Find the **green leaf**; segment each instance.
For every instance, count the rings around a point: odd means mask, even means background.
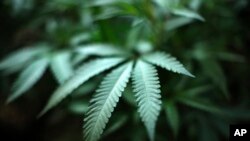
[[[201,21],[205,21],[205,19],[197,13],[194,11],[188,9],[182,8],[175,8],[177,9],[173,9],[172,12],[173,14],[185,17],[190,18],[196,19]]]
[[[88,102],[87,101],[79,100],[78,101],[74,101],[71,103],[69,105],[68,109],[75,114],[77,114],[81,115],[85,113],[86,113],[86,112],[88,108]]]
[[[160,98],[161,98],[160,91],[159,79],[157,75],[157,72],[154,66],[142,61],[138,60],[134,70],[133,77],[133,87],[138,105],[139,109],[138,111],[147,129],[148,134],[151,141],[154,140],[155,129],[157,118],[159,115],[161,107],[161,103]]]
[[[88,58],[88,56],[87,55],[79,54],[80,53],[77,54],[73,57],[71,62],[73,66],[77,66],[78,65],[82,62]]]
[[[53,93],[44,109],[42,111],[39,115],[40,116],[47,112],[49,110],[56,105],[72,92],[74,90],[91,78],[96,75],[116,65],[120,63],[124,60],[124,58],[120,58],[116,57],[118,58],[113,58],[99,59],[93,60],[85,64],[79,68],[77,70],[75,74],[64,83],[64,84],[57,88],[55,92]]]
[[[85,137],[87,141],[95,141],[99,139],[101,134],[103,133],[103,129],[104,129],[108,121],[111,116],[111,114],[116,106],[122,94],[129,80],[129,78],[131,74],[132,67],[132,63],[130,63],[122,66],[116,69],[106,76],[102,82],[99,89],[96,92],[96,93],[90,102],[90,105],[86,115],[84,127],[85,132],[84,133],[84,137]]]
[[[88,33],[81,33],[79,34],[78,34],[74,36],[70,39],[70,44],[71,46],[75,46],[81,44],[83,42],[85,42],[91,39],[91,35]]]
[[[124,54],[124,52],[120,50],[116,47],[111,45],[105,44],[88,44],[90,45],[86,45],[78,46],[76,49],[77,52],[83,55],[91,55],[104,56],[119,55]]]
[[[206,76],[207,75],[213,82],[213,84],[217,86],[222,92],[227,99],[231,98],[230,97],[227,86],[227,82],[226,77],[223,71],[221,66],[220,65],[216,60],[212,59],[204,59],[206,60],[201,60],[202,63],[201,64],[203,68],[203,70]]]
[[[202,86],[197,86],[186,90],[181,92],[183,95],[191,97],[197,97],[199,95],[203,94],[207,92],[213,88],[211,85],[200,85]]]
[[[10,69],[17,66],[23,66],[24,67],[27,62],[31,61],[34,57],[47,51],[48,51],[48,48],[44,47],[29,47],[31,48],[27,48],[19,50],[9,55],[3,60],[0,63],[0,70],[6,69]],[[20,67],[21,70],[22,67]]]
[[[8,98],[7,103],[11,102],[20,96],[31,88],[41,77],[45,71],[48,64],[48,60],[47,58],[43,58],[35,61],[31,64],[25,69],[23,70],[17,80],[14,84],[12,90],[13,90],[12,95]]]
[[[58,83],[62,84],[63,83],[71,76],[72,76],[73,72],[73,69],[70,62],[70,53],[68,52],[59,52],[61,53],[56,53],[52,58],[51,63],[50,67],[51,66],[52,71],[58,82]]]
[[[134,96],[134,94],[131,86],[130,85],[127,87],[126,88],[123,95],[124,100],[129,104],[133,106],[137,106]]]
[[[128,118],[127,116],[129,115],[122,115],[124,114],[120,115],[121,114],[117,115],[118,116],[114,117],[115,121],[114,122],[110,124],[110,128],[109,126],[105,132],[104,132],[103,136],[106,136],[118,130],[119,129],[127,122]]]
[[[93,0],[92,2],[91,0],[91,4],[90,2],[88,6],[105,6],[109,5],[114,4],[120,1],[120,0],[119,1],[115,0]]]
[[[165,110],[167,117],[168,123],[169,121],[170,126],[172,129],[175,136],[177,135],[179,128],[179,114],[175,104],[171,101],[169,101],[165,103]]]
[[[162,52],[154,52],[156,53],[152,53],[144,56],[143,59],[144,59],[148,62],[161,67],[168,70],[173,72],[182,74],[192,77],[194,77],[194,75],[193,75],[185,69],[183,65],[175,58],[168,54],[166,54]]]
[[[166,30],[169,31],[173,30],[186,25],[192,22],[193,20],[189,18],[183,17],[176,17],[178,18],[173,18],[168,20],[165,27]]]
[[[182,96],[184,95],[180,96],[177,99],[177,100],[186,105],[191,107],[205,111],[216,114],[222,114],[223,112],[218,108],[214,106],[215,105],[210,102],[206,100],[199,98],[193,98],[186,96]]]
[[[236,62],[241,62],[241,63],[245,61],[244,57],[240,55],[228,52],[219,52],[217,53],[216,51],[216,56],[217,58],[225,61]]]

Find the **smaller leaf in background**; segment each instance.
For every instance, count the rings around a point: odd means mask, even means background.
[[[128,33],[126,41],[126,47],[131,48],[129,49],[133,49],[134,46],[138,41],[142,35],[141,36],[141,32],[143,28],[142,23],[145,22],[141,19],[135,19],[132,24],[132,28],[128,31]]]
[[[197,11],[201,6],[202,2],[204,1],[202,0],[191,0],[191,2],[189,4],[190,9]]]
[[[51,65],[51,69],[58,82],[58,83],[63,84],[71,75],[72,77],[73,71],[73,69],[71,65],[70,58],[71,57],[70,52],[59,52],[61,53],[57,53],[52,56],[51,62],[50,67]]]
[[[12,8],[12,13],[15,15],[20,15],[31,11],[31,10],[34,6],[34,0],[7,0],[6,4],[7,3],[10,4]]]
[[[109,7],[107,8],[103,8],[101,12],[99,12],[101,13],[97,15],[93,18],[96,20],[103,20],[112,18],[118,16],[124,15],[122,12],[122,10],[116,7]]]
[[[183,96],[179,96],[178,95],[177,100],[183,104],[184,104],[191,107],[205,111],[215,114],[219,115],[223,114],[223,113],[221,109],[217,107],[212,103],[207,100],[199,98],[190,97],[182,95]]]
[[[91,93],[97,88],[98,84],[99,83],[95,83],[101,81],[98,79],[94,79],[94,80],[86,82],[86,83],[75,90],[72,96],[72,97],[77,98],[84,96],[87,94],[90,94]]]
[[[186,25],[190,24],[193,20],[189,18],[183,17],[178,17],[176,18],[172,18],[167,21],[165,25],[165,29],[168,31],[174,30]]]
[[[211,79],[214,83],[222,92],[227,99],[231,98],[230,97],[227,86],[227,83],[226,78],[221,67],[216,60],[212,59],[206,59],[201,61],[201,64],[203,68],[204,73]]]
[[[133,106],[136,106],[136,103],[133,91],[131,86],[129,86],[131,85],[127,86],[124,92],[123,97],[126,102]]]
[[[151,52],[153,49],[153,48],[152,44],[146,41],[139,41],[136,46],[136,50],[140,53],[143,54]]]
[[[217,58],[221,60],[233,62],[241,62],[239,63],[245,62],[245,58],[243,56],[236,54],[228,52],[217,52],[219,53],[215,53]]]
[[[205,21],[205,19],[197,13],[194,11],[188,9],[182,8],[175,8],[177,9],[173,9],[172,12],[173,14],[185,17],[190,18],[196,19],[201,21]]]
[[[179,3],[180,5],[180,0],[152,0],[161,7],[167,10],[168,9],[170,9],[174,7],[178,7]]]
[[[79,101],[81,100],[75,101],[77,100],[73,101],[69,104],[68,108],[70,112],[71,110],[72,113],[82,115],[86,113],[88,108],[88,102],[83,100]]]
[[[116,1],[118,0],[94,0],[90,2],[89,2],[87,6],[87,7],[91,6],[89,7],[96,6],[105,6],[114,4],[119,2],[120,1],[122,0]]]
[[[152,141],[154,140],[156,122],[160,112],[161,108],[161,102],[160,97],[161,99],[160,90],[160,84],[159,79],[157,75],[157,71],[154,66],[148,63],[138,60],[134,69],[133,76],[133,88],[138,106],[138,111],[142,120],[144,123],[146,127],[149,138]]]
[[[71,46],[75,46],[87,41],[90,39],[91,39],[91,35],[88,33],[82,33],[78,34],[74,36],[70,39],[70,44]]]
[[[47,104],[40,114],[38,115],[40,116],[47,112],[49,110],[56,105],[61,101],[67,96],[73,92],[73,90],[74,90],[87,81],[94,76],[122,62],[123,60],[124,62],[124,58],[120,58],[116,57],[118,58],[114,58],[96,59],[91,61],[87,63],[86,63],[77,69],[75,73],[72,77],[59,87],[56,90],[52,95],[49,100]]]
[[[97,89],[96,93],[90,102],[90,105],[88,110],[86,114],[86,118],[83,120],[85,121],[84,128],[84,136],[87,141],[95,141],[99,139],[108,121],[122,94],[129,80],[131,74],[133,62],[130,62],[114,70],[109,74],[104,79],[100,85],[99,89]]]
[[[185,69],[183,65],[175,58],[170,55],[163,52],[154,52],[156,53],[152,53],[144,56],[143,59],[147,61],[148,62],[163,68],[173,72],[182,74],[192,77],[194,77],[194,75],[193,75]]]
[[[186,96],[192,97],[196,97],[201,95],[205,93],[205,92],[209,92],[209,90],[210,90],[214,87],[210,85],[201,85],[203,86],[199,86],[188,89],[182,92],[181,93]]]
[[[43,58],[35,61],[31,64],[25,69],[23,70],[15,83],[14,83],[13,87],[12,91],[13,90],[12,94],[8,99],[7,101],[8,103],[11,102],[20,96],[31,88],[42,76],[47,67],[48,63],[48,59],[47,58]]]
[[[106,136],[116,131],[122,127],[126,123],[128,119],[127,115],[116,115],[118,116],[114,116],[115,121],[114,121],[110,123],[110,127],[107,127],[107,129],[103,134],[103,136]]]
[[[23,68],[27,62],[31,61],[35,57],[44,53],[48,51],[49,49],[46,47],[41,47],[37,46],[39,47],[34,47],[26,48],[16,51],[9,55],[4,59],[0,62],[0,70],[8,69],[12,69],[12,67],[20,66],[21,69],[23,65]]]
[[[87,59],[89,57],[86,55],[82,55],[84,54],[77,53],[77,54],[73,56],[75,57],[73,57],[71,62],[72,66],[76,66],[80,65],[83,61]]]
[[[177,107],[176,106],[173,101],[169,101],[165,102],[164,106],[167,118],[169,124],[172,129],[175,136],[175,137],[177,136],[180,124],[180,119]]]
[[[88,56],[90,55],[107,56],[120,55],[124,54],[124,51],[123,51],[116,47],[111,45],[105,44],[91,44],[87,45],[83,45],[76,47],[76,52],[80,53],[80,54]]]
[[[211,120],[209,119],[203,118],[201,119],[198,121],[200,125],[200,128],[199,141],[219,141],[219,140],[218,136],[219,138],[218,134],[217,136],[218,132],[215,132],[214,129],[211,128],[215,128],[211,126],[211,122],[207,120]]]

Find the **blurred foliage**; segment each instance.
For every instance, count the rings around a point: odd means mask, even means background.
[[[82,117],[86,114],[90,100],[102,80],[106,75],[101,74],[92,78],[83,85],[79,84],[79,87],[60,104],[52,111],[40,118],[36,119],[49,96],[58,87],[66,87],[65,83],[75,77],[76,81],[75,70],[79,70],[84,63],[102,57],[127,56],[131,61],[152,52],[159,51],[171,54],[180,60],[196,78],[191,78],[168,73],[161,68],[157,68],[161,87],[162,108],[156,124],[155,141],[176,140],[218,141],[228,140],[229,123],[248,123],[250,118],[249,91],[249,55],[250,35],[249,22],[250,7],[248,0],[145,0],[53,0],[49,1],[35,0],[2,0],[1,5],[1,19],[2,24],[0,37],[1,53],[3,60],[0,64],[1,76],[1,87],[0,124],[1,128],[6,128],[6,135],[12,136],[10,140],[22,139],[27,140],[51,140],[55,141],[68,140],[82,140]],[[149,139],[136,109],[137,103],[133,90],[133,86],[129,83],[107,126],[100,140],[120,140],[143,141]],[[9,102],[22,95],[25,91],[27,93],[15,101],[5,106],[5,99]],[[148,59],[149,62],[161,63],[161,58]],[[93,73],[98,72],[99,67],[88,70]],[[53,107],[63,99],[53,101]],[[100,64],[108,68],[112,64]],[[9,88],[12,83],[14,88]],[[15,75],[20,72],[20,76]],[[83,71],[87,69],[83,67]]]

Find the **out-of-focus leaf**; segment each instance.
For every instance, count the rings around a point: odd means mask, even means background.
[[[77,66],[78,65],[86,59],[89,57],[86,55],[82,55],[84,54],[77,53],[73,58],[71,62],[73,66]]]
[[[193,20],[189,18],[183,17],[176,17],[178,18],[173,18],[167,21],[166,26],[165,24],[165,29],[168,31],[176,29],[191,23]]]
[[[143,54],[148,53],[153,50],[153,48],[152,44],[148,43],[150,42],[143,41],[139,41],[136,46],[136,50],[140,53]]]
[[[34,4],[34,0],[10,0],[6,1],[10,4],[11,4],[12,10],[14,11],[12,11],[14,15],[17,15],[22,14],[26,12],[27,12],[33,8]]]
[[[49,50],[47,47],[29,47],[31,48],[27,48],[19,50],[11,54],[4,59],[0,62],[0,70],[7,69],[14,67],[19,66],[21,67],[22,65],[25,66],[25,64],[36,57],[36,56],[41,55]]]
[[[95,81],[86,82],[86,84],[81,86],[77,89],[75,90],[73,95],[71,96],[76,97],[80,97],[90,93],[91,91],[92,93],[95,89],[96,87],[97,89],[98,84],[96,82],[100,80],[93,80]]]
[[[68,108],[69,108],[70,111],[76,114],[82,115],[85,114],[88,108],[88,102],[86,101],[74,101],[70,103]]]
[[[182,92],[182,94],[187,96],[194,97],[195,97],[204,93],[212,89],[212,86],[210,85],[203,85],[205,86],[200,86],[189,89]]]
[[[174,135],[177,136],[179,128],[180,120],[178,110],[175,104],[171,101],[167,101],[164,106],[168,122],[173,131]]]
[[[81,44],[83,42],[87,41],[91,38],[90,34],[86,33],[80,33],[82,34],[78,34],[74,36],[70,39],[70,45],[75,46]]]
[[[177,7],[179,5],[180,1],[181,0],[152,0],[161,7],[167,9],[174,8],[172,7]]]
[[[89,3],[88,4],[87,6],[105,6],[117,3],[118,2],[120,1],[114,0],[93,0]]]
[[[131,87],[127,87],[124,92],[123,97],[125,100],[125,101],[134,106],[136,106],[136,103],[134,94]]]
[[[244,62],[245,60],[243,57],[243,56],[232,53],[226,52],[220,52],[216,53],[216,55],[218,58],[219,59],[232,62]]]
[[[90,45],[86,45],[78,46],[76,49],[77,52],[83,55],[90,55],[107,56],[116,55],[120,55],[124,54],[124,51],[123,51],[112,45],[104,44],[88,44]]]
[[[189,2],[189,7],[194,10],[198,10],[200,7],[203,1],[204,0],[191,0],[190,4]]]
[[[53,58],[52,56],[50,67],[51,65],[51,69],[58,82],[58,83],[63,84],[71,75],[72,77],[73,71],[73,69],[71,65],[70,59],[71,55],[70,57],[70,52],[62,52],[54,54]]]
[[[13,90],[12,94],[8,99],[7,101],[8,103],[11,102],[20,96],[31,88],[40,78],[43,74],[48,64],[48,60],[47,58],[43,58],[36,61],[35,61],[25,69],[23,70],[15,83],[14,83],[13,87],[12,91]]]
[[[208,122],[204,117],[202,120],[203,121],[198,122],[200,123],[201,130],[200,128],[199,140],[202,141],[219,141],[218,134],[217,136],[216,130],[215,132],[213,128],[212,130],[211,124],[210,126]]]
[[[173,9],[172,12],[173,14],[189,18],[197,19],[201,21],[205,21],[205,19],[197,13],[191,10],[183,8],[175,8],[177,9]]]
[[[116,8],[109,7],[111,8],[104,9],[100,14],[95,17],[95,20],[102,20],[111,18],[117,16],[124,14],[123,13],[120,9]]]
[[[137,43],[141,36],[142,26],[142,24],[143,20],[138,20],[140,19],[136,20],[133,22],[132,29],[131,28],[129,32],[128,30],[128,33],[126,43],[127,43],[126,46],[131,49],[133,48],[136,43]]]
[[[112,124],[111,122],[111,126],[107,128],[107,129],[103,134],[103,136],[106,136],[118,130],[119,129],[127,122],[128,118],[126,115],[120,115],[115,117],[114,116],[115,120]]]
[[[183,96],[179,96],[178,95],[177,100],[186,105],[194,108],[209,112],[216,114],[221,115],[222,113],[221,109],[218,108],[214,106],[215,105],[206,100],[199,98],[192,98],[182,95]]]
[[[206,75],[213,81],[216,86],[218,86],[226,98],[229,98],[230,97],[229,94],[227,87],[226,80],[226,78],[223,72],[221,67],[218,63],[218,62],[212,59],[205,59],[207,60],[203,60],[202,59],[201,64]]]

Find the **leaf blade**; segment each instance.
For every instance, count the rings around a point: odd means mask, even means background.
[[[20,96],[27,91],[40,79],[42,75],[45,71],[47,67],[48,63],[48,59],[47,58],[43,58],[34,62],[21,72],[21,73],[17,80],[14,84],[12,90],[13,92],[11,96],[7,99],[7,103],[9,103],[11,102]]]
[[[73,69],[70,63],[70,56],[69,52],[60,52],[62,53],[55,54],[52,58],[50,66],[53,73],[57,80],[59,84],[63,84],[71,75],[72,77],[73,71]]]
[[[67,96],[74,90],[82,84],[86,82],[87,80],[100,73],[120,63],[124,60],[124,58],[120,58],[116,57],[118,58],[113,58],[99,59],[93,60],[85,64],[79,68],[77,70],[73,76],[62,85],[58,87],[54,93],[53,93],[44,109],[42,111],[39,115],[40,116],[47,112],[49,110],[57,104]]]
[[[157,75],[157,72],[154,66],[152,65],[139,60],[136,65],[133,74],[133,87],[136,99],[137,102],[139,107],[138,111],[147,129],[148,134],[151,141],[155,138],[154,137],[156,122],[157,118],[159,115],[161,107],[161,103],[160,99],[161,95],[160,94],[160,90],[159,79]]]
[[[163,52],[154,52],[156,53],[152,53],[144,56],[143,59],[152,64],[156,65],[165,69],[173,72],[182,74],[192,77],[194,77],[194,75],[192,75],[189,71],[188,72],[185,68],[177,59],[176,61],[176,58],[171,56],[170,54],[167,54]]]
[[[107,56],[116,55],[120,55],[125,53],[123,52],[117,48],[111,45],[107,44],[99,44],[95,43],[97,44],[92,44],[79,46],[76,48],[76,52],[80,53],[80,54],[89,56],[90,55]]]
[[[0,70],[9,69],[13,68],[11,67],[20,66],[20,65],[23,66],[28,62],[37,55],[41,53],[43,53],[49,50],[47,49],[49,48],[42,46],[40,47],[26,48],[19,50],[16,51],[9,55],[0,62]],[[20,69],[22,68],[21,66]]]
[[[183,8],[176,8],[178,9],[173,9],[172,12],[173,14],[185,17],[190,18],[196,19],[204,22],[205,20],[202,16],[195,12],[191,10]]]
[[[84,121],[86,121],[85,125],[84,126],[85,132],[84,137],[85,137],[87,141],[95,141],[99,139],[106,125],[111,115],[119,100],[119,96],[120,98],[129,80],[132,69],[132,63],[130,63],[122,66],[116,69],[109,74],[104,79],[99,88],[96,92],[96,95],[92,98],[91,103],[88,110],[87,115]]]

